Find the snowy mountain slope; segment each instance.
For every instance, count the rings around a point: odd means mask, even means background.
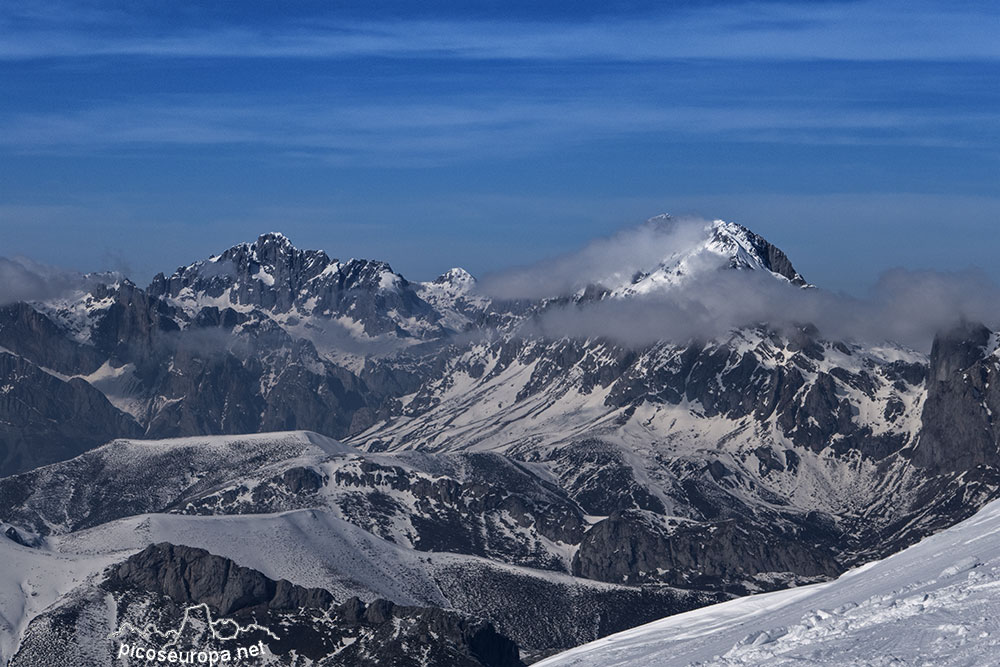
[[[578,511],[559,491],[520,466],[494,455],[433,455],[418,453],[367,455],[311,432],[286,433],[184,438],[159,441],[116,441],[69,461],[0,480],[4,527],[42,552],[82,558],[125,558],[150,544],[166,542],[204,548],[269,576],[331,591],[337,600],[382,598],[398,603],[452,608],[487,618],[529,651],[563,648],[660,616],[726,597],[661,587],[653,590],[597,582],[568,575],[575,543],[587,524]],[[547,600],[525,613],[524,603],[537,595]]]
[[[323,588],[304,588],[286,580],[274,580],[253,569],[201,549],[158,542],[113,565],[69,593],[29,623],[20,647],[9,663],[12,667],[103,667],[146,664],[160,656],[169,662],[168,649],[174,652],[173,661],[188,664],[253,660],[254,664],[341,667],[364,664],[376,667],[418,667],[429,663],[457,667],[522,667],[516,644],[499,633],[487,622],[442,609],[400,606],[383,599],[366,604],[355,598],[339,603]]]
[[[47,540],[44,549],[29,549],[4,541],[1,546],[15,555],[9,561],[20,578],[4,584],[4,608],[9,614],[2,645],[12,648],[29,621],[39,613],[63,599],[77,584],[154,543],[169,542],[202,548],[256,570],[273,579],[285,578],[298,584],[332,591],[335,600],[345,601],[354,595],[368,601],[384,598],[399,604],[452,608],[493,619],[507,634],[542,648],[566,647],[622,627],[624,614],[651,617],[698,606],[713,599],[678,591],[662,590],[652,595],[633,588],[598,583],[562,575],[497,564],[480,558],[451,554],[420,553],[386,542],[323,511],[305,510],[278,514],[231,517],[190,517],[156,514],[131,517]],[[27,609],[14,604],[23,590],[38,592],[44,593]],[[549,603],[525,609],[524,599],[541,593]]]
[[[834,665],[924,664],[943,665],[993,665],[1000,654],[1000,597],[1000,503],[994,501],[971,518],[886,559],[857,568],[831,582],[748,597],[678,615],[582,646],[539,663],[539,667],[585,667],[697,665],[788,665],[795,664]]]
[[[295,466],[298,460],[313,460],[354,451],[336,441],[314,433],[299,432],[222,437],[193,437],[153,441],[137,440],[117,440],[68,461],[41,468],[19,475],[0,479],[0,519],[15,526],[21,534],[36,536],[65,533],[138,513],[167,510],[188,498],[214,489],[232,479],[271,469],[280,470]]]
[[[670,589],[644,594],[640,589],[600,583],[561,574],[501,564],[486,559],[458,554],[420,552],[384,541],[322,510],[300,510],[267,515],[195,517],[156,514],[131,517],[50,540],[48,545],[54,552],[73,557],[112,553],[120,560],[150,545],[165,542],[201,548],[263,573],[273,579],[286,579],[302,586],[328,589],[339,602],[355,596],[367,601],[383,598],[402,605],[433,606],[466,612],[488,619],[523,646],[539,648],[567,647],[621,625],[622,615],[643,616],[692,608],[724,596],[702,596]],[[523,602],[539,591],[566,606],[559,610],[549,603],[526,609]]]
[[[147,438],[197,437],[157,443],[121,441],[61,463],[0,480],[0,519],[42,548],[85,531],[126,525],[136,515],[171,514],[212,520],[258,523],[292,540],[303,511],[317,511],[330,519],[318,533],[335,547],[367,545],[370,584],[388,575],[397,552],[406,554],[451,605],[492,617],[533,649],[564,647],[698,601],[824,580],[953,524],[996,497],[1000,483],[1000,385],[995,332],[971,324],[939,335],[929,357],[892,344],[864,345],[829,339],[808,323],[711,329],[714,334],[629,344],[585,336],[546,335],[532,324],[561,308],[582,311],[637,299],[652,307],[654,293],[679,294],[694,280],[803,292],[806,283],[779,249],[739,225],[719,221],[692,228],[664,251],[658,244],[640,261],[597,261],[578,291],[535,300],[501,301],[477,294],[475,279],[457,268],[430,283],[411,283],[380,261],[336,261],[320,251],[298,250],[280,234],[269,234],[158,278],[145,290],[123,280],[99,281],[57,301],[0,307],[0,340],[17,380],[0,400],[0,422],[17,422],[20,408],[48,415],[43,397],[53,382],[99,397]],[[62,416],[53,412],[40,430],[16,431],[2,451],[40,451],[54,460],[79,453],[51,447]],[[82,443],[82,448],[137,434],[97,420],[104,439]],[[515,611],[528,601],[538,610],[533,632]],[[222,438],[223,434],[298,431],[291,435]],[[346,576],[330,584],[348,591],[366,587]],[[554,575],[610,586],[552,584]],[[150,524],[170,539],[183,537],[158,519]],[[416,592],[383,587],[380,591],[413,600]],[[667,218],[648,225],[672,227]]]
[[[42,551],[23,546],[7,539],[0,539],[0,562],[4,563],[0,570],[0,664],[5,664],[13,654],[30,620],[61,599],[75,588],[117,560],[116,554],[112,552],[96,553],[88,555]]]
[[[803,343],[776,337],[765,330],[742,330],[723,340],[685,346],[665,344],[635,351],[600,341],[509,341],[471,346],[449,360],[442,378],[423,384],[418,392],[402,397],[403,413],[377,423],[348,440],[375,451],[418,448],[424,451],[519,451],[527,439],[532,450],[540,450],[587,434],[630,433],[633,439],[676,439],[683,448],[686,432],[712,450],[716,442],[748,441],[741,431],[752,425],[755,441],[811,449],[857,447],[861,434],[894,440],[897,447],[911,439],[919,424],[925,356],[901,349],[895,351],[909,360],[886,360],[883,351],[873,352],[812,336]],[[829,422],[828,415],[807,414],[809,393],[828,392],[835,413],[845,398],[853,410],[842,425]],[[789,398],[807,419],[777,413],[770,393],[783,389],[783,384],[792,385]],[[758,396],[735,389],[752,382]],[[808,420],[815,416],[823,416],[825,424]],[[868,455],[883,459],[876,450]],[[837,432],[852,427],[854,433]]]
[[[674,251],[660,261],[658,265],[646,270],[639,270],[626,281],[619,275],[610,277],[600,284],[609,291],[609,296],[619,298],[653,293],[682,286],[704,273],[721,269],[761,271],[769,273],[792,284],[801,286],[807,283],[793,267],[784,253],[759,236],[741,225],[720,220],[705,224],[701,238],[689,246]],[[666,214],[647,221],[647,225],[669,227],[674,221]]]
[[[428,292],[427,285],[412,285],[385,262],[353,259],[344,262],[328,257],[324,251],[299,251],[281,233],[262,234],[255,242],[240,244],[206,260],[178,269],[169,278],[161,274],[155,277],[149,289],[151,296],[161,297],[193,318],[206,307],[245,313],[261,313],[284,325],[293,327],[301,320],[310,318],[312,327],[337,325],[363,339],[381,336],[427,338],[445,333],[438,323],[442,315],[417,295],[419,291]],[[459,295],[464,276],[454,272],[448,282],[455,285],[452,300]]]
[[[173,511],[189,514],[240,514],[283,511],[307,502],[310,507],[325,507],[346,520],[392,542],[424,551],[439,551],[474,554],[505,562],[550,570],[569,571],[573,549],[587,525],[579,508],[555,487],[502,456],[466,454],[433,456],[356,454],[315,461],[307,467],[288,465],[278,478],[273,471],[229,483],[209,493],[192,496]],[[290,481],[299,488],[289,495]]]
[[[339,601],[356,596],[368,601],[383,597],[405,605],[447,606],[447,600],[423,569],[418,553],[390,544],[384,544],[369,533],[320,510],[298,510],[277,514],[211,517],[146,514],[126,518],[50,539],[46,546],[58,553],[73,555],[107,553],[118,554],[120,560],[153,544],[165,542],[201,548],[261,572],[272,579],[286,579],[311,588],[318,587],[331,591]]]
[[[424,551],[445,551],[486,556],[506,562],[568,572],[574,547],[587,526],[581,511],[559,489],[519,464],[497,455],[467,454],[432,456],[417,453],[368,455],[309,431],[285,433],[183,438],[157,441],[118,440],[71,460],[0,480],[0,517],[29,539],[64,534],[127,516],[151,512],[169,512],[201,515],[274,513],[303,508],[324,508],[381,538]]]
[[[519,341],[473,346],[447,361],[448,371],[404,400],[403,411],[347,441],[368,451],[492,451],[535,464],[589,514],[605,516],[637,509],[709,526],[728,518],[786,526],[791,538],[806,529],[812,541],[831,543],[853,534],[858,541],[908,510],[904,504],[883,506],[884,516],[868,515],[865,528],[855,520],[882,498],[887,484],[909,484],[907,460],[895,454],[914,444],[920,428],[926,358],[903,349],[870,350],[825,340],[805,331],[799,340],[784,339],[764,330],[742,330],[726,340],[688,346],[662,345],[638,351],[621,349],[602,341]],[[614,582],[625,576],[656,580],[650,569],[675,577],[679,564],[671,561],[652,568],[635,565],[626,571],[574,570]]]

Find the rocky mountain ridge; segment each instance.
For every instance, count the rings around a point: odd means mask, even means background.
[[[693,276],[709,281],[719,271],[748,272],[789,290],[812,289],[781,250],[737,224],[706,223],[695,240],[636,272],[551,298],[507,301],[481,294],[469,273],[455,268],[431,283],[411,283],[380,261],[332,259],[323,251],[301,251],[275,232],[155,279],[146,290],[117,278],[50,301],[0,307],[0,444],[4,449],[0,520],[26,543],[42,550],[96,531],[117,530],[141,515],[233,522],[265,516],[296,523],[304,512],[319,512],[331,541],[353,540],[378,559],[405,557],[417,583],[405,593],[376,582],[386,569],[368,569],[367,587],[349,588],[345,572],[321,581],[337,595],[383,596],[397,604],[440,606],[485,618],[534,656],[710,600],[822,580],[953,524],[995,497],[1000,486],[1000,458],[992,416],[996,411],[997,334],[973,322],[940,333],[929,356],[895,345],[833,340],[808,323],[779,327],[757,322],[713,337],[630,346],[604,337],[543,336],[529,325],[554,310],[686,289]],[[545,606],[527,622],[511,611],[542,590],[568,608]],[[209,437],[305,430],[312,435]],[[471,597],[461,581],[475,581],[487,594]]]

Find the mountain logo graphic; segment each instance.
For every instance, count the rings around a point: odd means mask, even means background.
[[[162,630],[153,623],[147,623],[141,629],[128,622],[123,623],[118,630],[108,635],[108,639],[118,642],[116,654],[119,659],[146,662],[177,664],[204,664],[215,665],[253,658],[264,658],[272,654],[261,638],[254,643],[248,643],[251,636],[259,637],[262,633],[275,641],[279,637],[265,627],[255,623],[243,625],[231,619],[216,619],[206,603],[186,607],[177,629]]]

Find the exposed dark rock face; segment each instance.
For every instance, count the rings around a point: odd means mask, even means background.
[[[769,270],[787,279],[793,284],[803,286],[806,282],[803,278],[794,268],[785,253],[767,241],[762,237],[744,228],[744,232],[752,245],[762,259],[765,267]]]
[[[916,363],[909,363],[902,361],[894,361],[884,366],[884,370],[887,376],[893,379],[898,383],[902,383],[916,386],[923,385],[927,378],[927,366]],[[896,385],[898,389],[900,385]]]
[[[0,307],[0,363],[0,475],[74,457],[62,463],[0,479],[0,518],[21,538],[71,532],[146,512],[203,515],[270,514],[315,508],[389,554],[404,549],[438,604],[480,613],[507,635],[542,653],[737,593],[771,589],[828,577],[963,518],[998,494],[1000,388],[993,332],[968,324],[936,340],[929,361],[913,351],[828,340],[810,324],[776,330],[763,323],[711,339],[628,347],[609,340],[547,339],[517,329],[550,308],[582,308],[618,295],[600,284],[548,301],[504,301],[470,293],[471,276],[455,269],[432,283],[409,283],[381,261],[334,260],[319,251],[298,251],[281,235],[268,234],[212,258],[157,277],[145,291],[126,281],[90,285],[78,301]],[[508,643],[483,624],[445,612],[331,599],[186,547],[157,546],[116,569],[110,579],[126,612],[142,616],[143,604],[166,617],[199,599],[221,613],[260,615],[294,629],[294,642],[317,656],[329,656],[336,642],[352,640],[330,664],[411,664],[414,638],[439,637],[430,665],[513,664]],[[767,269],[797,287],[806,285],[782,251],[745,229],[716,227],[719,270]],[[309,449],[300,443],[119,443],[77,455],[113,438],[228,434],[303,429],[346,439],[356,448]],[[83,598],[39,620],[73,636],[106,610]],[[632,285],[653,275],[640,270]]]
[[[94,347],[80,343],[65,335],[64,331],[46,315],[25,303],[16,303],[0,307],[0,346],[16,354],[31,360],[40,366],[67,375],[88,374],[98,369],[103,363],[103,355]]]
[[[30,546],[28,543],[15,528],[11,526],[7,528],[4,532],[5,537],[18,544],[22,546]]]
[[[392,311],[402,316],[424,319],[433,324],[439,317],[432,307],[420,298],[412,286],[385,262],[353,259],[343,263],[329,257],[322,251],[303,251],[296,249],[282,234],[264,234],[254,242],[238,245],[207,261],[179,268],[170,278],[158,273],[149,287],[151,297],[181,298],[183,292],[203,294],[214,299],[227,295],[232,303],[278,313],[286,313],[293,310],[329,316],[348,313],[362,323],[369,336],[399,331],[397,324],[386,314]],[[399,289],[381,289],[390,285]]]
[[[0,351],[0,476],[5,476],[69,458],[100,445],[110,437],[134,437],[141,434],[141,428],[132,418],[112,406],[104,395],[82,379],[74,378],[64,381],[45,371],[23,358]]]
[[[284,580],[273,581],[259,572],[196,548],[162,543],[151,546],[110,569],[102,588],[120,594],[135,590],[165,596],[183,606],[206,604],[217,614],[239,620],[250,619],[278,634],[277,641],[268,641],[270,650],[283,665],[290,651],[317,661],[321,665],[426,665],[482,667],[521,667],[517,644],[496,632],[492,624],[439,609],[398,606],[384,599],[365,604],[356,597],[338,605],[326,590],[302,588]],[[340,637],[354,638],[344,645]]]
[[[126,280],[115,286],[99,286],[91,292],[95,299],[111,302],[110,306],[102,310],[95,320],[90,339],[95,348],[120,363],[133,362],[142,366],[161,354],[170,337],[180,331],[175,308],[151,295]]]
[[[574,442],[561,451],[558,459],[553,462],[554,468],[560,473],[562,485],[574,500],[589,514],[605,516],[618,511],[634,508],[662,513],[665,509],[661,500],[635,479],[635,471],[624,459],[620,451],[596,438]]]
[[[931,349],[929,377],[932,381],[950,381],[956,373],[963,371],[984,358],[985,351],[992,334],[983,324],[966,322],[936,337]]]
[[[284,580],[276,581],[270,580],[258,571],[236,565],[231,560],[210,554],[205,550],[166,543],[160,543],[149,547],[112,568],[108,575],[107,585],[110,590],[130,586],[169,597],[182,604],[207,604],[219,613],[228,616],[240,611],[261,607],[273,610],[295,610],[301,607],[312,608],[326,608],[333,604],[333,596],[325,590],[302,588]]]
[[[610,582],[637,583],[659,582],[688,588],[747,592],[746,583],[757,578],[762,588],[781,587],[796,579],[821,578],[838,574],[841,569],[830,550],[815,546],[817,536],[803,530],[783,532],[769,531],[750,519],[740,521],[733,519],[703,524],[666,523],[647,514],[632,511],[612,516],[596,525],[586,534],[574,559],[574,574]]]
[[[279,478],[280,482],[290,494],[307,494],[314,493],[324,486],[325,481],[324,476],[312,468],[302,467],[296,467],[285,471]]]
[[[936,338],[931,352],[927,396],[924,404],[919,441],[912,458],[914,464],[938,472],[958,472],[972,470],[982,465],[1000,469],[1000,426],[993,415],[1000,414],[1000,385],[997,381],[997,360],[995,356],[986,357],[986,347],[993,333],[981,325],[965,324]]]

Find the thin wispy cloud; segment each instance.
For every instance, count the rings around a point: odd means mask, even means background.
[[[182,10],[167,20],[147,15],[127,4],[115,6],[10,2],[0,7],[0,59],[10,67],[78,67],[97,72],[95,89],[79,89],[24,110],[14,96],[0,111],[0,147],[23,154],[72,155],[90,151],[231,147],[278,159],[317,160],[336,166],[432,166],[484,158],[513,159],[597,142],[752,142],[808,146],[901,146],[935,148],[981,147],[984,130],[997,134],[994,108],[983,101],[997,95],[984,90],[973,105],[955,98],[954,72],[907,71],[901,60],[995,59],[1000,47],[989,29],[992,9],[965,4],[944,8],[928,3],[869,2],[739,3],[673,7],[615,17],[499,18],[400,18],[364,19],[323,14],[206,19]],[[183,73],[197,83],[212,75],[219,84],[196,95],[133,91],[114,82],[127,62],[137,68],[156,67],[174,82]],[[275,77],[248,96],[244,83],[231,83],[226,73],[244,67],[280,70],[302,84],[303,94],[290,93]],[[851,74],[814,75],[793,64],[816,58],[890,62]],[[331,61],[332,73],[324,77],[303,71],[300,59]],[[364,61],[364,73],[353,79],[353,59]],[[715,64],[685,67],[690,58]]]
[[[860,60],[955,60],[1000,58],[1000,42],[996,38],[997,10],[985,4],[880,1],[872,2],[798,3],[760,2],[682,8],[630,19],[552,20],[447,20],[405,19],[366,21],[315,16],[311,20],[272,25],[227,25],[203,28],[181,23],[169,31],[146,29],[122,12],[41,12],[9,9],[1,23],[22,28],[0,40],[0,59],[102,56],[265,58],[333,58],[370,57],[547,60],[594,59],[598,60],[653,61],[682,58],[825,59]],[[112,28],[125,24],[130,29],[116,33]]]
[[[960,146],[973,139],[988,117],[975,112],[940,113],[924,110],[878,112],[861,109],[803,109],[756,106],[718,107],[679,104],[671,107],[644,106],[593,98],[542,102],[497,100],[470,95],[448,104],[420,100],[387,104],[361,102],[353,104],[263,104],[258,100],[221,99],[210,105],[204,100],[165,100],[47,113],[0,113],[0,147],[23,152],[55,153],[163,145],[177,147],[233,146],[254,147],[291,156],[333,159],[366,164],[440,163],[489,157],[515,157],[576,144],[597,137],[670,137],[676,140],[712,139],[748,142],[837,144],[855,142],[910,145],[927,143],[948,129],[947,145]],[[955,131],[966,127],[965,136]]]
[[[552,338],[605,338],[630,346],[644,346],[664,340],[679,342],[723,336],[732,330],[760,324],[777,329],[813,325],[827,338],[875,343],[892,341],[927,351],[935,335],[965,320],[996,326],[1000,321],[1000,287],[981,270],[943,271],[893,269],[883,273],[864,296],[854,297],[816,287],[802,288],[762,271],[728,270],[719,258],[709,258],[680,285],[625,298],[553,302],[520,327],[522,335]],[[590,286],[620,285],[634,272],[646,272],[707,237],[707,221],[690,218],[651,222],[594,241],[579,250],[485,277],[479,288],[486,294],[503,299],[532,299],[565,297]]]
[[[556,257],[549,258],[530,266],[515,268],[484,276],[478,287],[484,294],[501,299],[535,299],[559,297],[572,294],[591,285],[605,286],[626,283],[637,273],[654,269],[662,261],[673,253],[692,246],[704,237],[707,221],[698,219],[678,219],[667,222],[650,221],[638,227],[624,230],[611,237],[593,241],[582,249]]]
[[[75,288],[79,288],[97,281],[97,277],[89,278],[77,273],[39,263],[24,257],[0,257],[0,306],[21,301],[45,300],[65,295]]]
[[[153,249],[170,251],[168,266],[203,253],[192,249],[207,229],[219,246],[265,229],[289,229],[302,206],[318,210],[302,220],[316,247],[340,248],[351,235],[354,251],[391,260],[409,274],[429,278],[456,262],[480,272],[524,262],[661,210],[744,219],[801,236],[794,254],[834,275],[832,248],[865,260],[825,283],[852,286],[893,264],[958,267],[974,262],[997,274],[981,240],[943,233],[921,247],[885,242],[896,222],[913,218],[928,226],[987,220],[996,207],[967,202],[933,215],[866,199],[867,223],[851,235],[833,233],[855,217],[847,200],[821,198],[827,194],[926,194],[940,201],[997,201],[996,170],[1000,152],[998,11],[992,3],[883,0],[796,2],[729,0],[671,2],[471,3],[455,0],[373,3],[216,3],[109,0],[0,1],[0,154],[6,166],[0,184],[0,221],[11,252],[89,269],[100,263],[87,249],[97,237],[137,257],[138,272],[160,264]],[[345,225],[372,225],[370,233],[347,233]],[[866,250],[889,245],[892,258]],[[766,205],[748,198],[775,194]]]
[[[744,272],[720,272],[695,279],[681,291],[622,300],[608,300],[580,305],[558,305],[545,311],[522,327],[524,335],[551,338],[606,338],[628,346],[646,346],[664,340],[679,342],[725,336],[730,330],[763,324],[773,329],[792,328],[813,324],[825,338],[877,344],[890,341],[928,352],[935,335],[964,321],[981,322],[995,328],[1000,322],[1000,287],[981,271],[956,272],[916,271],[897,269],[884,273],[866,296],[858,298],[819,289],[804,290],[763,275]]]

